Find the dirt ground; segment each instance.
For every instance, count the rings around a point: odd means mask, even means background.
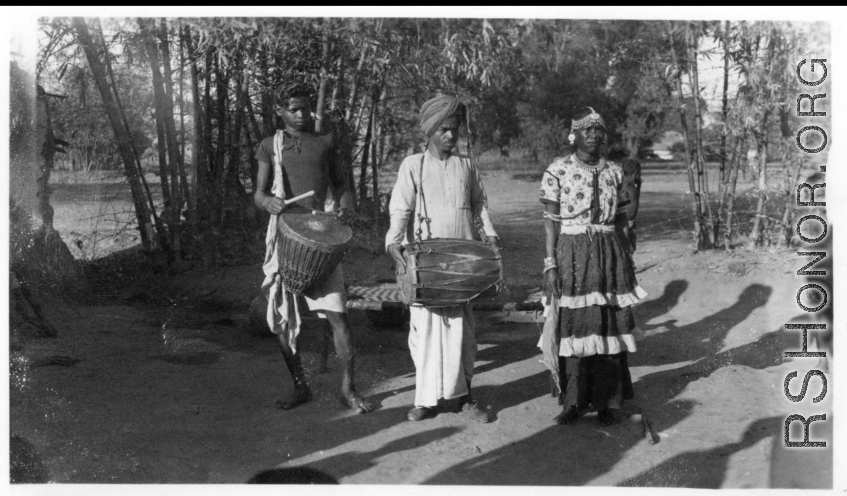
[[[783,349],[799,346],[799,333],[786,333],[782,326],[798,315],[793,298],[799,283],[795,250],[691,254],[682,175],[646,173],[639,217],[639,243],[635,258],[640,283],[650,296],[633,311],[646,336],[629,360],[637,398],[626,407],[629,414],[641,409],[660,439],[650,445],[634,417],[617,426],[599,428],[592,413],[571,428],[551,423],[560,408],[549,394],[548,375],[536,346],[542,316],[529,313],[477,312],[476,396],[496,417],[491,424],[475,424],[452,412],[415,424],[404,419],[414,397],[414,370],[407,346],[407,328],[375,328],[361,311],[350,313],[359,352],[356,379],[359,390],[379,407],[372,413],[357,416],[338,404],[339,371],[331,355],[327,374],[318,373],[322,322],[308,318],[301,339],[305,368],[316,399],[292,411],[277,410],[273,402],[291,389],[291,381],[273,336],[250,327],[247,309],[261,282],[260,262],[208,272],[199,268],[126,290],[88,306],[45,305],[46,316],[59,331],[59,338],[30,341],[13,365],[11,396],[11,431],[42,461],[47,481],[59,483],[242,483],[260,471],[277,467],[310,466],[349,484],[573,485],[744,488],[768,487],[774,447],[781,445],[783,421],[793,408],[782,393],[783,378],[798,366],[782,358]],[[539,291],[543,231],[537,195],[538,174],[484,173],[493,219],[503,241],[508,301],[522,301]],[[349,253],[343,265],[349,284],[392,276],[388,257],[359,247]]]

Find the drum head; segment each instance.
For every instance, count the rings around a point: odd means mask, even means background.
[[[347,244],[352,239],[352,229],[340,221],[333,215],[312,214],[310,210],[300,207],[288,207],[279,217],[278,224],[297,236],[309,241],[311,244],[329,247]]]

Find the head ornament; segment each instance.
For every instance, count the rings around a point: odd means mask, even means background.
[[[572,120],[571,130],[579,129],[583,129],[588,127],[593,124],[599,125],[605,129],[606,127],[605,122],[601,116],[592,107],[586,107],[591,110],[591,113],[584,117],[580,119],[576,120]]]

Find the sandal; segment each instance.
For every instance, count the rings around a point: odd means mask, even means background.
[[[433,408],[423,407],[413,407],[407,414],[407,419],[410,421],[420,421],[426,419],[431,418],[435,416],[435,412]]]

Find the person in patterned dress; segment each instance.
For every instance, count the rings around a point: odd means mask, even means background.
[[[623,171],[620,165],[602,158],[600,151],[606,137],[606,126],[601,116],[590,107],[574,116],[569,138],[576,146],[575,152],[552,163],[543,174],[539,200],[545,205],[546,254],[544,273],[544,284],[547,307],[544,330],[539,344],[544,354],[544,362],[551,370],[563,412],[555,418],[556,423],[571,425],[593,405],[598,411],[598,421],[602,426],[621,422],[620,409],[624,400],[634,397],[627,361],[627,353],[636,352],[636,340],[643,335],[635,324],[630,307],[648,294],[637,283],[633,269],[626,214],[628,203]]]

